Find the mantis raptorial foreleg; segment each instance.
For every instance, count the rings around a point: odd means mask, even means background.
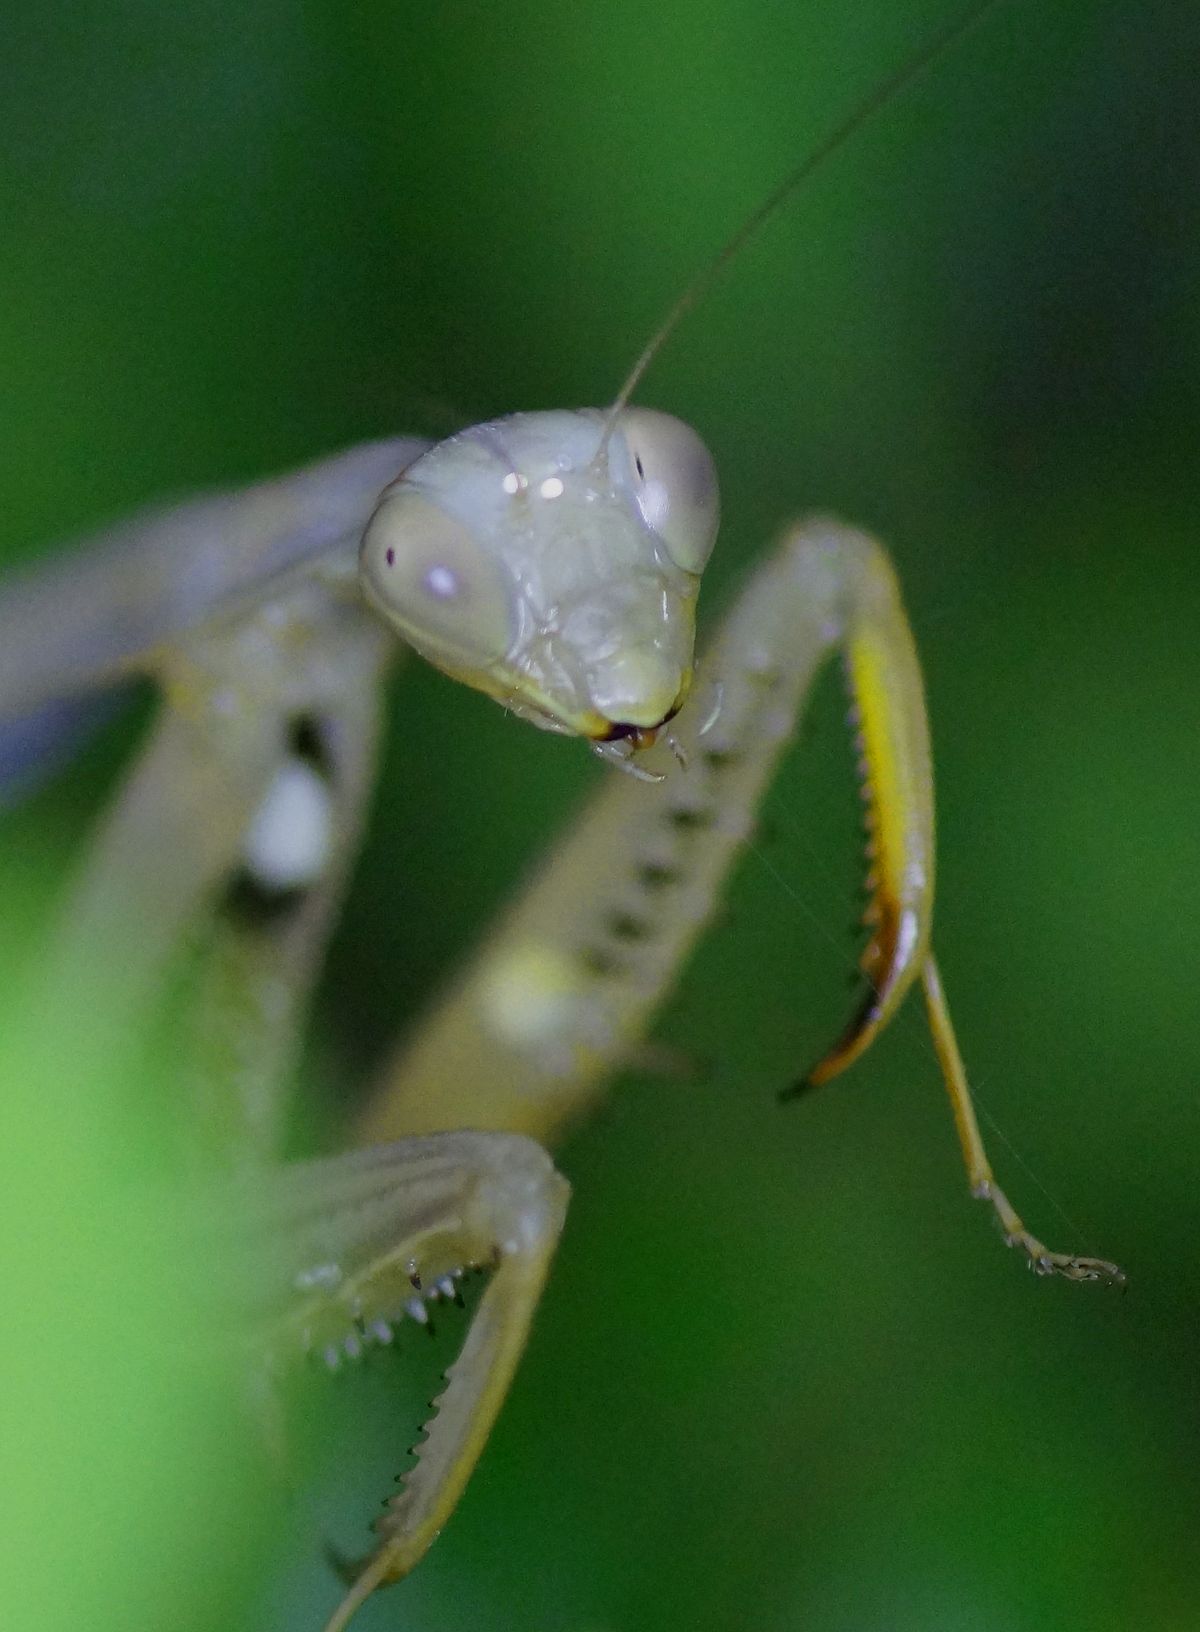
[[[455,1281],[469,1268],[486,1267],[492,1273],[418,1450],[418,1460],[376,1524],[381,1539],[325,1630],[337,1632],[375,1587],[404,1576],[423,1555],[452,1511],[490,1433],[524,1346],[567,1207],[569,1187],[537,1143],[515,1134],[456,1132],[409,1139],[338,1158],[291,1165],[266,1186],[256,1184],[246,1209],[261,1244],[269,1244],[274,1291],[261,1301],[278,1309],[271,1340],[330,1357],[358,1352],[364,1341],[390,1341],[394,1321],[426,1318],[425,1299],[455,1295]]]
[[[425,443],[398,438],[364,445],[277,479],[136,518],[4,586],[0,601],[0,749],[42,713],[53,732],[56,706],[143,674],[158,680],[164,693],[164,709],[67,895],[48,963],[46,984],[51,993],[84,990],[101,978],[106,995],[102,1020],[115,1036],[152,987],[188,925],[206,910],[238,864],[254,819],[291,752],[296,721],[340,720],[325,746],[344,763],[344,780],[362,785],[367,775],[366,718],[387,643],[356,602],[356,544],[382,485],[421,452]],[[334,783],[329,823],[334,855],[348,853],[355,826]]]
[[[165,698],[160,716],[64,903],[43,974],[49,992],[103,988],[89,1031],[89,1044],[100,1052],[149,1004],[185,941],[199,961],[191,1004],[203,1064],[198,1074],[197,1130],[221,1161],[261,1163],[278,1154],[281,1085],[299,1045],[304,1005],[359,830],[374,768],[379,688],[392,643],[352,602],[344,605],[321,583],[305,582],[286,588],[247,617],[167,649],[156,666]],[[303,777],[300,809],[287,796],[288,778]],[[297,822],[316,831],[296,835]]]
[[[470,1116],[487,1126],[511,1128],[551,1142],[583,1111],[640,1036],[714,909],[722,882],[753,828],[758,802],[794,727],[814,674],[837,637],[838,588],[829,573],[812,574],[803,550],[787,543],[757,571],[706,651],[693,692],[669,728],[676,752],[664,741],[639,751],[639,763],[663,778],[662,784],[611,774],[581,819],[573,825],[416,1037],[397,1054],[357,1136],[364,1141],[431,1129]]]
[[[232,887],[228,883],[208,926],[194,1008],[200,1056],[198,1119],[214,1154],[258,1165],[277,1157],[282,1137],[281,1117],[289,1074],[299,1054],[307,1003],[358,844],[376,767],[382,674],[390,646],[366,620],[332,608],[324,620],[329,664],[314,674],[311,661],[299,659],[303,687],[292,687],[276,733],[287,744],[283,759],[251,823]]]
[[[794,527],[753,578],[705,655],[692,696],[671,726],[675,752],[660,743],[639,760],[663,773],[664,786],[614,777],[563,841],[414,1040],[398,1053],[358,1134],[365,1141],[465,1122],[520,1131],[550,1143],[577,1117],[634,1045],[716,904],[718,889],[752,828],[755,811],[821,662],[838,647],[846,655],[868,805],[872,936],[863,959],[867,991],[845,1035],[807,1080],[825,1082],[857,1059],[899,1007],[915,980],[924,978],[937,1049],[963,1138],[972,1190],[993,1201],[1007,1236],[1026,1250],[1034,1267],[1076,1278],[1113,1278],[1120,1272],[1105,1262],[1050,1252],[1027,1232],[997,1187],[986,1161],[930,949],[933,884],[933,793],[927,720],[919,664],[893,570],[882,547],[859,532],[824,520]]]

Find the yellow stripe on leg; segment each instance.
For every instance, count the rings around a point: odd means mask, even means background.
[[[860,962],[870,984],[867,994],[835,1046],[808,1075],[807,1085],[818,1086],[839,1074],[860,1057],[894,1015],[917,976],[930,942],[934,880],[934,832],[931,764],[923,689],[916,651],[893,571],[881,549],[861,535],[851,535],[845,554],[849,608],[846,650],[847,672],[854,704],[868,829],[872,893],[866,916],[873,934]]]

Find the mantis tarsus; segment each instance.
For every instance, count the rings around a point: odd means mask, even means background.
[[[293,1253],[290,1306],[278,1325],[302,1347],[348,1354],[399,1317],[422,1319],[428,1294],[447,1295],[468,1262],[495,1271],[414,1474],[384,1516],[380,1544],[329,1625],[339,1627],[372,1587],[408,1572],[445,1520],[481,1449],[520,1352],[563,1217],[566,1189],[540,1147],[583,1110],[646,1023],[708,915],[821,659],[837,648],[848,658],[874,826],[874,937],[865,959],[869,989],[851,1028],[811,1080],[826,1080],[858,1056],[920,979],[954,1104],[972,1183],[1037,1268],[1086,1279],[1115,1273],[1108,1264],[1049,1252],[1013,1214],[985,1162],[929,943],[933,862],[928,740],[916,656],[889,562],[873,540],[833,522],[789,528],[692,674],[692,607],[716,525],[716,486],[703,445],[679,422],[627,406],[628,386],[612,411],[519,416],[473,429],[428,453],[415,443],[380,443],[227,500],[204,501],[130,528],[8,591],[0,606],[0,700],[8,718],[138,671],[155,676],[165,696],[161,717],[66,907],[49,979],[67,984],[122,924],[137,925],[104,1028],[146,1003],[184,933],[207,923],[195,1002],[221,1062],[202,1082],[204,1122],[256,1172],[277,1143],[278,1095],[357,829],[372,762],[377,692],[392,643],[383,624],[361,607],[356,569],[360,535],[369,600],[436,664],[540,724],[589,738],[633,775],[616,777],[395,1064],[359,1135],[365,1152],[293,1169],[260,1192],[273,1237]]]

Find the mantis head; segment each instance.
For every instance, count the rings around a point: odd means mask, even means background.
[[[626,407],[614,419],[601,410],[529,412],[475,426],[432,447],[386,490],[364,533],[359,568],[367,597],[404,638],[434,665],[541,727],[604,742],[627,739],[634,748],[648,743],[684,702],[692,677],[695,602],[720,519],[714,462],[696,432],[668,414]]]

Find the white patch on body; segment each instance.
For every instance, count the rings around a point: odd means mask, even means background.
[[[575,957],[550,943],[531,941],[509,949],[494,961],[481,995],[481,1020],[488,1031],[502,1044],[525,1055],[541,1074],[559,1080],[577,1069],[577,1056],[581,1047],[604,1051],[612,1047],[612,1024],[604,1004],[597,999],[593,982]],[[531,1081],[530,1093],[537,1091]]]
[[[332,847],[332,799],[328,785],[313,766],[297,758],[284,762],[248,827],[243,844],[242,860],[253,880],[265,889],[280,891],[307,887],[318,879],[327,865]]]
[[[579,1033],[581,1005],[586,993],[575,961],[554,946],[532,941],[511,949],[494,963],[482,995],[482,1018],[488,1030],[500,1041],[513,1049],[529,1054],[553,1072],[562,1066],[569,1068],[570,1050]]]

